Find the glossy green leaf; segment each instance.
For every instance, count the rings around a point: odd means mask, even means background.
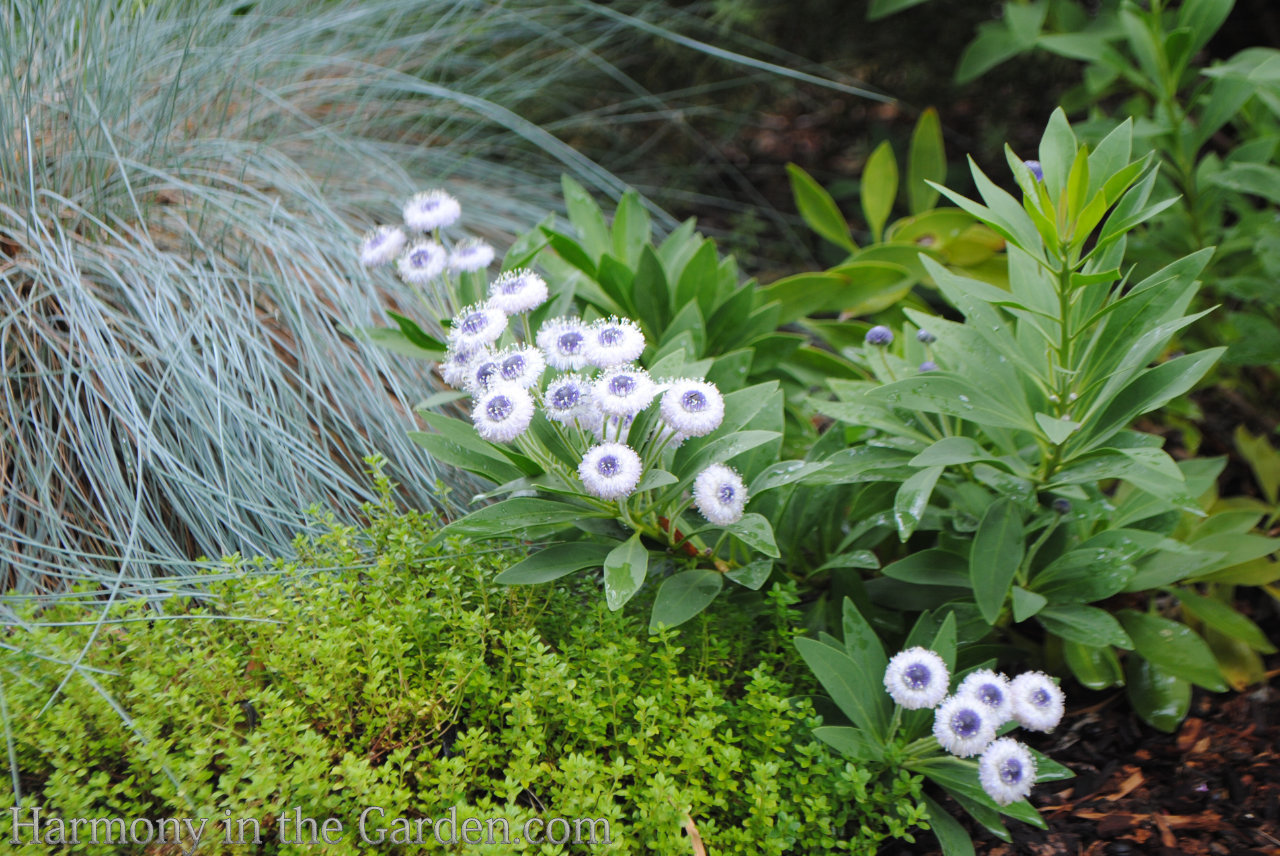
[[[747,513],[739,520],[725,527],[725,531],[730,533],[752,549],[769,557],[777,558],[781,555],[776,544],[772,526],[767,518],[757,513]]]
[[[928,1],[926,0],[871,0],[867,14],[867,20],[876,20]]]
[[[941,850],[943,856],[974,856],[975,851],[968,832],[945,809],[929,796],[925,795],[924,801],[928,811],[928,821]]]
[[[945,468],[936,466],[921,469],[901,484],[894,501],[894,519],[900,539],[905,542],[914,532],[922,518],[936,483]]]
[[[928,211],[936,204],[939,194],[927,181],[942,183],[946,177],[946,163],[943,137],[937,110],[931,107],[923,112],[917,122],[912,134],[907,173],[907,186],[909,209],[913,215]]]
[[[1135,651],[1150,662],[1176,676],[1213,691],[1225,691],[1227,687],[1217,666],[1216,660],[1204,640],[1184,624],[1155,615],[1126,609],[1119,612],[1117,616],[1133,641]]]
[[[438,349],[429,349],[417,344],[400,329],[384,327],[369,327],[365,328],[344,328],[346,332],[354,338],[373,344],[402,356],[434,362],[439,362],[445,359],[446,353],[443,345]]]
[[[535,584],[548,582],[586,568],[601,567],[606,557],[615,545],[590,542],[575,542],[550,546],[530,556],[498,575],[495,582],[511,585]]]
[[[1063,654],[1069,668],[1080,683],[1089,689],[1100,690],[1116,685],[1124,685],[1124,672],[1113,648],[1109,646],[1100,647],[1070,640],[1063,640]]]
[[[609,552],[604,561],[603,581],[608,608],[614,611],[618,610],[630,600],[645,582],[648,566],[648,552],[641,542],[640,533],[636,532],[624,543],[619,545]]]
[[[883,667],[878,671],[861,661],[852,659],[843,652],[814,639],[802,638],[796,640],[796,645],[802,657],[834,702],[853,724],[867,733],[872,740],[882,743],[887,733],[890,712],[889,698],[883,687]]]
[[[1021,511],[1012,500],[1001,498],[989,506],[980,523],[971,546],[970,561],[970,576],[976,602],[986,622],[994,625],[1005,603],[1011,583],[1024,555],[1025,546]]]
[[[905,557],[886,566],[883,570],[885,576],[918,585],[959,587],[966,588],[970,586],[969,567],[965,557],[952,552],[936,548],[930,548],[913,552]]]
[[[612,244],[614,254],[630,267],[635,267],[639,261],[642,250],[650,242],[651,234],[650,216],[638,194],[633,190],[627,190],[618,204],[612,229]]]
[[[1243,426],[1237,426],[1234,438],[1236,448],[1248,463],[1268,502],[1273,505],[1280,503],[1280,455],[1264,435],[1254,436]]]
[[[766,559],[759,559],[741,567],[730,571],[725,574],[730,580],[751,590],[759,590],[768,580],[772,572],[773,566],[772,560]]]
[[[983,461],[991,461],[996,459],[974,439],[966,436],[952,436],[939,439],[910,461],[910,465],[915,467],[948,466]]]
[[[851,252],[856,251],[857,247],[850,235],[849,226],[832,197],[806,171],[791,162],[786,167],[790,181],[792,192],[797,209],[807,224],[820,236]]]
[[[577,231],[581,246],[596,263],[612,247],[609,231],[601,210],[583,186],[566,174],[562,176],[562,189],[570,221]]]
[[[1020,623],[1037,614],[1047,605],[1048,601],[1043,595],[1023,588],[1019,586],[1014,586],[1012,592],[1012,610],[1014,621]]]
[[[1144,721],[1156,728],[1167,733],[1175,732],[1190,709],[1191,697],[1191,685],[1185,680],[1137,655],[1131,654],[1126,660],[1127,695],[1134,710]]]
[[[885,140],[872,152],[865,165],[861,181],[861,204],[864,215],[875,241],[879,242],[883,235],[883,231],[896,199],[899,179],[897,163],[890,144]]]
[[[478,509],[440,529],[432,539],[432,543],[438,543],[450,536],[461,535],[479,540],[512,537],[521,529],[562,524],[566,526],[587,517],[605,517],[604,513],[569,503],[533,497],[517,497]]]
[[[964,84],[976,79],[987,71],[1025,50],[1012,32],[1001,22],[987,22],[979,26],[977,36],[966,46],[957,65],[955,77],[957,83]]]
[[[883,757],[882,749],[858,729],[845,726],[821,726],[813,730],[813,735],[829,745],[843,756],[863,763],[880,761]]]
[[[1268,654],[1276,653],[1276,648],[1259,627],[1252,621],[1229,605],[1211,597],[1202,596],[1187,589],[1175,589],[1185,611],[1208,626],[1227,636],[1245,643],[1254,650]]]
[[[1092,645],[1106,644],[1126,649],[1133,648],[1134,644],[1121,625],[1109,612],[1091,606],[1068,604],[1049,606],[1041,610],[1036,617],[1046,630],[1064,639]]]
[[[652,633],[661,625],[676,627],[693,618],[713,602],[723,587],[723,576],[716,571],[705,569],[695,569],[676,574],[666,579],[659,588],[652,609],[649,628]]]

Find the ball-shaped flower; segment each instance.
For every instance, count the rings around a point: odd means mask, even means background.
[[[885,688],[897,704],[908,710],[933,708],[947,695],[950,676],[944,660],[936,653],[922,647],[913,647],[900,652],[890,659],[883,680]]]
[[[477,350],[493,344],[507,328],[507,317],[502,311],[486,304],[474,304],[461,310],[453,320],[450,328],[449,339],[450,347],[459,350]]]
[[[866,344],[874,346],[886,346],[890,344],[894,341],[894,336],[891,330],[887,326],[881,325],[876,325],[869,330],[865,336],[864,340]]]
[[[389,263],[396,258],[405,245],[406,238],[402,230],[393,226],[379,226],[365,235],[360,246],[359,253],[361,264],[367,267],[378,267]]]
[[[566,423],[586,417],[593,410],[592,385],[579,375],[570,373],[564,375],[549,383],[543,395],[544,412],[547,418],[560,423]]]
[[[470,368],[473,361],[492,356],[486,348],[479,351],[449,351],[440,366],[441,376],[448,385],[457,388],[467,387],[470,377]]]
[[[925,329],[920,329],[917,333],[916,337],[919,342],[927,345],[936,342],[936,335]]]
[[[623,443],[607,442],[592,447],[585,454],[578,468],[579,475],[588,493],[601,499],[612,500],[624,498],[632,493],[639,481],[642,471],[642,463],[637,453]]]
[[[479,239],[472,238],[461,241],[456,245],[448,256],[447,265],[450,270],[457,272],[469,272],[483,270],[494,260],[495,250],[487,243]]]
[[[956,695],[971,696],[984,706],[997,728],[1012,717],[1012,696],[1008,677],[988,669],[981,669],[968,674],[956,690]]]
[[[691,379],[680,379],[671,382],[661,400],[660,413],[663,421],[685,437],[699,437],[707,435],[720,426],[724,417],[724,399],[713,383]]]
[[[532,271],[524,269],[517,269],[502,273],[490,285],[490,304],[508,314],[517,314],[529,311],[541,305],[547,300],[549,292],[545,280]]]
[[[647,372],[642,369],[621,367],[601,374],[594,382],[594,400],[603,413],[610,416],[633,416],[646,408],[657,394],[657,388]]]
[[[939,744],[946,751],[960,757],[968,757],[981,753],[996,737],[996,728],[983,705],[971,697],[954,695],[944,700],[936,709],[933,733]]]
[[[512,383],[523,388],[529,388],[538,384],[546,367],[543,355],[538,349],[530,347],[513,347],[505,350],[496,355],[501,381],[505,383]]]
[[[408,247],[397,261],[397,272],[401,279],[407,283],[417,285],[425,285],[440,275],[444,270],[447,254],[443,247],[432,241],[418,241]]]
[[[480,436],[491,442],[510,442],[527,429],[534,415],[534,402],[526,389],[510,384],[498,384],[477,398],[472,413],[473,424]]]
[[[638,325],[630,319],[609,318],[596,321],[588,329],[586,352],[588,362],[600,368],[610,368],[629,363],[639,358],[645,347],[644,336]]]
[[[405,224],[409,229],[424,232],[428,232],[451,225],[460,217],[461,211],[460,204],[453,196],[440,189],[434,189],[415,194],[404,204],[403,215]]]
[[[937,365],[934,361],[926,360],[919,365],[918,371],[921,373],[925,373],[939,370]]]
[[[587,327],[579,318],[557,317],[544,322],[536,335],[536,343],[543,351],[549,364],[554,368],[566,371],[577,371],[587,366],[586,342],[588,333]]]
[[[696,507],[708,521],[720,526],[726,526],[736,522],[742,518],[748,498],[746,486],[738,473],[726,465],[717,463],[709,466],[697,475],[694,481],[693,496]]]
[[[978,763],[979,780],[984,790],[998,805],[1005,806],[1027,797],[1030,793],[1036,779],[1036,766],[1034,758],[1027,747],[1014,739],[1006,737],[993,741],[983,752]]]
[[[1029,672],[1018,675],[1011,681],[1010,692],[1012,699],[1012,717],[1023,727],[1029,730],[1045,732],[1053,730],[1061,720],[1065,707],[1065,695],[1049,676],[1041,672]]]

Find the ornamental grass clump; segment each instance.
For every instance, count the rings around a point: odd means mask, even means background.
[[[774,383],[726,391],[706,374],[714,366],[678,348],[659,353],[635,319],[578,305],[571,282],[545,278],[530,268],[541,246],[514,248],[491,278],[494,251],[474,238],[460,234],[463,209],[443,191],[425,191],[405,204],[403,226],[381,226],[371,231],[357,253],[371,267],[387,267],[420,293],[419,319],[396,314],[399,331],[372,331],[372,336],[438,362],[444,389],[418,409],[431,431],[411,435],[438,458],[493,482],[497,487],[479,498],[508,497],[451,523],[442,536],[461,534],[477,539],[523,538],[546,543],[545,548],[500,576],[501,582],[538,583],[586,568],[602,567],[605,598],[612,609],[621,608],[652,576],[662,581],[653,609],[652,623],[674,626],[699,613],[720,592],[725,577],[751,590],[763,586],[771,567],[757,555],[778,556],[769,520],[746,509],[756,495],[788,481],[766,471],[777,459],[766,446],[779,444],[780,431],[752,430],[760,413],[771,426],[781,422],[781,399]],[[467,399],[470,424],[437,412],[438,407],[459,407]]]

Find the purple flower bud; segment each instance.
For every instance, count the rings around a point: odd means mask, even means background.
[[[930,360],[926,360],[919,365],[919,372],[928,372],[935,371],[939,368],[936,363]]]
[[[916,337],[919,342],[927,345],[936,342],[936,336],[927,330],[921,328],[918,332]]]
[[[894,335],[888,327],[882,325],[878,325],[871,328],[865,336],[865,341],[867,345],[882,346],[886,346],[892,343],[894,339]]]
[[[1037,181],[1044,181],[1044,175],[1042,167],[1039,161],[1033,160],[1028,160],[1023,163],[1033,174]]]
[[[1066,514],[1070,512],[1072,508],[1072,506],[1069,500],[1065,498],[1060,497],[1053,500],[1052,505],[1053,510],[1061,514]]]

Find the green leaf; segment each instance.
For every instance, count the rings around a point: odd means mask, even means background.
[[[1259,196],[1274,204],[1280,204],[1280,168],[1268,165],[1256,164],[1235,164],[1209,176],[1209,182],[1218,186],[1241,193]]]
[[[1213,691],[1221,692],[1227,689],[1213,654],[1204,640],[1183,624],[1158,616],[1126,609],[1118,612],[1118,618],[1133,641],[1135,650],[1143,657],[1173,675]]]
[[[665,580],[658,590],[652,610],[649,628],[652,633],[660,624],[675,628],[694,617],[712,603],[723,587],[723,576],[717,572],[705,569],[695,569],[673,575]]]
[[[652,247],[647,245],[641,249],[639,261],[632,284],[631,299],[636,308],[637,320],[656,337],[657,332],[664,329],[669,318],[671,297],[661,261]]]
[[[791,188],[797,209],[807,224],[821,237],[851,252],[857,251],[857,246],[850,236],[849,227],[834,200],[808,173],[794,163],[789,163],[786,168],[790,179]]]
[[[1249,465],[1269,504],[1276,505],[1280,500],[1280,455],[1264,435],[1254,436],[1242,425],[1237,427],[1234,437],[1236,448]]]
[[[1169,733],[1175,732],[1189,711],[1191,700],[1191,685],[1171,672],[1139,656],[1131,654],[1127,659],[1125,670],[1127,681],[1127,695],[1134,710],[1146,722],[1159,730]]]
[[[955,553],[937,548],[913,551],[907,556],[888,565],[882,570],[885,576],[918,585],[970,588],[969,566],[966,558]]]
[[[990,796],[984,791],[978,781],[976,760],[943,756],[929,758],[927,763],[910,769],[923,774],[950,792],[962,795],[967,799],[1011,817],[1030,823],[1042,829],[1047,828],[1047,824],[1036,810],[1024,799],[1007,806],[997,806]]]
[[[760,493],[798,482],[815,473],[820,472],[827,468],[828,464],[822,461],[806,461],[789,460],[779,462],[766,468],[750,483],[748,493],[753,497]]]
[[[1048,601],[1043,595],[1030,591],[1019,586],[1014,586],[1012,593],[1012,610],[1015,623],[1020,623],[1037,614],[1047,605]]]
[[[530,556],[498,575],[495,582],[510,585],[538,584],[555,580],[574,572],[587,568],[601,567],[606,557],[614,545],[589,542],[573,542],[548,547]]]
[[[413,407],[414,411],[431,411],[448,404],[469,397],[469,393],[459,390],[448,389],[433,393]]]
[[[957,83],[964,84],[976,79],[987,71],[1025,50],[1012,32],[1001,22],[988,22],[979,26],[977,36],[966,47],[957,65],[955,77]]]
[[[876,20],[920,4],[927,0],[871,0],[867,15],[867,20]]]
[[[894,519],[901,542],[908,540],[920,523],[936,483],[945,468],[938,466],[921,469],[901,484],[894,501]]]
[[[1001,498],[988,507],[980,523],[972,544],[970,556],[970,575],[976,603],[988,624],[994,625],[1000,614],[1015,574],[1022,561],[1025,549],[1022,516],[1017,504],[1006,498]]]
[[[874,239],[877,243],[882,239],[884,227],[892,210],[898,191],[898,168],[892,149],[888,141],[884,141],[872,152],[865,165],[861,180],[861,203],[863,212]]]
[[[1244,642],[1255,651],[1267,654],[1276,653],[1276,648],[1255,623],[1225,603],[1210,597],[1204,597],[1186,589],[1175,589],[1185,611],[1206,625],[1225,635]]]
[[[759,559],[739,568],[730,571],[725,574],[731,580],[751,590],[759,590],[770,577],[773,567],[773,562],[769,559]]]
[[[691,307],[698,311],[697,299],[700,294],[716,288],[719,260],[714,242],[708,239],[703,241],[696,252],[680,273],[673,296],[671,312],[683,314],[684,309]],[[700,311],[698,317],[702,317]]]
[[[448,420],[469,432],[469,436],[461,430],[451,432],[449,423],[436,423],[449,426],[445,431],[438,433],[412,431],[406,433],[410,440],[425,449],[434,459],[480,476],[496,484],[503,484],[520,478],[526,474],[480,439],[469,425],[458,420]],[[449,419],[438,414],[431,414],[442,420]]]
[[[413,344],[426,351],[444,351],[448,348],[444,343],[425,333],[413,319],[395,312],[388,310],[387,315],[396,322],[400,330]]]
[[[1064,658],[1072,672],[1080,683],[1090,689],[1101,690],[1111,686],[1124,684],[1124,674],[1119,661],[1112,647],[1108,646],[1101,647],[1069,640],[1063,640]]]
[[[1029,3],[1019,2],[1006,2],[1003,7],[1004,19],[1011,33],[1024,50],[1032,47],[1040,34],[1050,4],[1045,0],[1033,0]]]
[[[1133,648],[1134,644],[1116,619],[1109,612],[1090,606],[1069,604],[1049,606],[1036,615],[1036,619],[1050,632],[1064,639],[1093,645],[1106,644],[1126,649]]]
[[[1187,29],[1192,35],[1192,41],[1190,45],[1190,53],[1194,54],[1204,47],[1226,20],[1235,4],[1235,0],[1185,0],[1178,9],[1176,22],[1178,27]]]
[[[447,356],[443,345],[438,349],[426,349],[415,343],[401,330],[393,328],[344,328],[345,332],[355,338],[404,356],[436,362],[442,361]]]
[[[983,461],[995,461],[994,457],[975,440],[966,436],[949,436],[935,442],[911,460],[910,465],[915,467],[948,466]]]
[[[638,530],[627,541],[611,550],[605,558],[603,580],[608,608],[613,611],[618,610],[630,600],[644,583],[647,574],[648,562],[648,552],[641,542]]]
[[[1077,141],[1063,110],[1060,106],[1052,113],[1040,142],[1038,155],[1044,175],[1044,182],[1052,198],[1057,199],[1064,191],[1069,170],[1077,156]]]
[[[1086,603],[1102,600],[1124,590],[1137,570],[1123,551],[1082,545],[1082,548],[1070,551],[1056,558],[1031,581],[1030,587],[1053,603]]]
[[[853,724],[867,733],[873,741],[882,744],[886,738],[889,720],[889,698],[883,688],[883,667],[878,671],[815,639],[801,638],[796,640],[796,645],[802,657],[834,702]]]
[[[850,657],[860,661],[869,671],[883,675],[889,663],[882,644],[876,631],[864,618],[851,598],[845,597],[842,604],[842,629],[844,650]]]
[[[638,264],[642,249],[650,242],[651,232],[650,217],[639,195],[633,190],[627,190],[620,201],[615,216],[612,232],[612,242],[614,254],[628,266],[634,268]]]
[[[865,762],[875,762],[883,759],[883,750],[870,740],[858,729],[849,727],[821,726],[813,730],[813,735],[833,748],[842,755],[856,761]]]
[[[562,189],[569,218],[578,233],[581,246],[596,263],[611,247],[610,235],[601,210],[583,186],[566,174],[562,176]]]
[[[946,179],[946,163],[943,137],[937,110],[931,107],[923,112],[917,122],[912,134],[907,173],[907,188],[910,213],[916,215],[928,211],[935,205],[939,195],[926,181],[941,183]]]
[[[930,827],[938,841],[943,856],[974,856],[975,852],[970,836],[963,826],[940,805],[925,794],[923,798],[928,811],[927,817]]]
[[[779,558],[780,554],[775,541],[772,527],[768,519],[757,513],[747,513],[739,520],[723,528],[752,549],[772,558]]]
[[[577,505],[552,500],[533,497],[517,497],[481,508],[440,529],[432,539],[432,543],[439,543],[450,536],[459,535],[479,540],[514,537],[519,530],[530,527],[562,524],[567,526],[586,517],[605,517],[603,513]]]
[[[666,486],[677,483],[679,479],[671,473],[660,469],[650,469],[642,476],[635,489],[636,492],[653,489]]]

